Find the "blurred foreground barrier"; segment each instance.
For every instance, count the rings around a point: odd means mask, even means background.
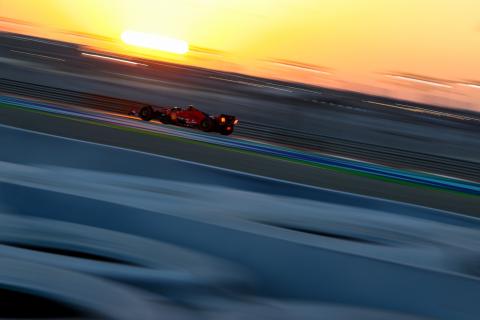
[[[478,319],[480,283],[478,268],[480,253],[479,220],[431,209],[294,184],[137,152],[0,127],[1,139],[8,139],[8,152],[0,154],[0,201],[6,210],[20,215],[41,217],[78,223],[137,235],[171,243],[232,261],[252,272],[257,282],[257,293],[282,299],[305,300],[316,302],[352,305],[364,308],[442,319]]]
[[[214,320],[247,320],[251,319],[274,320],[289,320],[293,319],[310,320],[404,320],[427,320],[432,318],[409,315],[396,312],[355,307],[350,305],[336,304],[312,304],[290,301],[258,299],[247,299],[242,301],[230,302],[224,301],[218,309],[207,311],[207,318]]]
[[[166,296],[178,299],[185,299],[192,296],[199,296],[216,292],[226,294],[235,287],[236,291],[247,288],[252,283],[241,269],[220,260],[171,245],[131,235],[62,221],[0,214],[0,256],[15,258],[94,275],[138,286],[144,289],[149,289]]]
[[[0,257],[0,315],[2,319],[8,318],[15,319],[19,318],[40,319],[64,318],[113,319],[123,320],[140,319],[157,319],[161,311],[155,306],[145,301],[142,295],[129,288],[124,287],[93,277],[40,264]]]

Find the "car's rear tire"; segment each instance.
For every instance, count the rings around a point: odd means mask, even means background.
[[[145,121],[149,121],[153,119],[154,115],[154,111],[152,107],[150,106],[145,106],[140,110],[139,115],[140,118]]]
[[[200,122],[199,127],[202,131],[209,132],[213,130],[213,126],[214,126],[213,120],[210,117],[206,117]]]

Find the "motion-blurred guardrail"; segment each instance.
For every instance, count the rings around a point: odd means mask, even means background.
[[[479,163],[434,155],[414,152],[371,144],[362,143],[305,132],[251,122],[247,122],[240,119],[240,124],[236,130],[237,134],[246,137],[321,152],[384,164],[397,167],[424,171],[476,181],[480,181]],[[131,108],[141,106],[141,102],[115,98],[87,93],[56,88],[35,84],[21,82],[5,79],[0,79],[0,92],[24,96],[71,105],[79,106],[126,114]]]
[[[16,319],[20,318],[31,319],[116,319],[120,320],[141,319],[158,319],[156,314],[161,313],[160,307],[147,302],[142,296],[129,289],[101,279],[83,274],[28,261],[21,259],[13,259],[2,256],[0,260],[0,287],[2,297],[0,315],[4,319]]]
[[[212,297],[194,289],[199,312],[215,310],[206,319],[252,318],[280,318],[285,313],[296,319],[326,318],[411,319],[409,315],[424,316],[439,319],[477,319],[480,308],[476,294],[480,289],[480,245],[480,220],[431,209],[289,183],[144,153],[42,134],[0,125],[0,140],[5,152],[0,153],[0,209],[23,217],[0,219],[0,249],[12,259],[36,265],[117,280],[116,285],[127,283],[146,289],[152,289],[140,284],[163,274],[156,283],[161,287],[167,285],[162,293],[169,296],[168,274],[172,275],[172,283],[192,288],[182,275],[183,270],[206,280],[203,284],[214,289],[219,282],[231,290],[228,295]],[[133,273],[135,266],[113,266],[104,261],[94,261],[90,264],[70,263],[72,252],[94,255],[147,267],[138,274]],[[177,246],[200,252],[191,256],[214,273],[195,272],[198,267],[187,257],[188,266],[183,269],[174,250]],[[245,291],[238,290],[237,279],[249,282],[254,279],[254,292],[245,298]],[[152,258],[131,248],[141,245]],[[39,280],[32,276],[25,276],[24,281],[28,284]],[[260,296],[280,301],[261,302]],[[166,259],[166,268],[156,260]],[[229,262],[221,264],[211,262],[218,259]],[[0,271],[11,264],[0,263]],[[51,220],[30,221],[33,217]],[[50,250],[52,261],[46,260]],[[283,300],[297,300],[293,304]],[[164,247],[162,242],[174,245]]]

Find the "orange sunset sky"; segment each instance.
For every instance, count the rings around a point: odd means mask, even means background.
[[[20,28],[22,33],[39,34],[49,37],[104,47],[109,50],[132,54],[153,54],[121,44],[120,35],[127,29],[186,40],[190,45],[191,51],[183,56],[155,53],[155,59],[175,60],[184,63],[297,81],[371,92],[469,108],[480,107],[480,44],[480,1],[476,0],[237,0],[177,0],[173,1],[123,0],[0,0],[0,17],[28,22],[32,26]],[[113,39],[111,43],[93,43],[91,39],[70,36],[68,32],[79,32]],[[426,82],[409,83],[400,77],[392,78],[391,74],[407,74],[420,79],[431,79]],[[20,27],[4,21],[0,28],[11,31]],[[442,83],[445,86],[432,86],[429,81]]]

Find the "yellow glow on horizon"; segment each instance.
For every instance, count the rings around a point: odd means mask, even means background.
[[[354,90],[370,90],[375,93],[405,94],[416,98],[421,96],[411,87],[425,79],[446,79],[449,83],[430,86],[452,91],[458,87],[466,92],[464,96],[480,94],[478,87],[480,68],[480,23],[478,16],[480,1],[476,0],[389,0],[179,0],[175,1],[163,0],[0,0],[0,18],[17,19],[26,22],[23,33],[81,44],[106,52],[204,67]],[[420,77],[416,80],[409,80],[411,84],[385,78],[386,74],[414,74]],[[470,85],[446,87],[466,79],[473,81]],[[2,26],[15,31],[16,25],[7,21]],[[291,65],[276,65],[270,61],[292,61]],[[450,100],[462,98],[452,93]],[[315,66],[303,69],[295,66]],[[322,72],[312,70],[327,70]]]
[[[189,50],[189,46],[187,42],[182,40],[172,38],[153,34],[127,30],[122,33],[121,36],[122,41],[126,44],[143,48],[163,51],[168,53],[183,54],[187,53]]]

